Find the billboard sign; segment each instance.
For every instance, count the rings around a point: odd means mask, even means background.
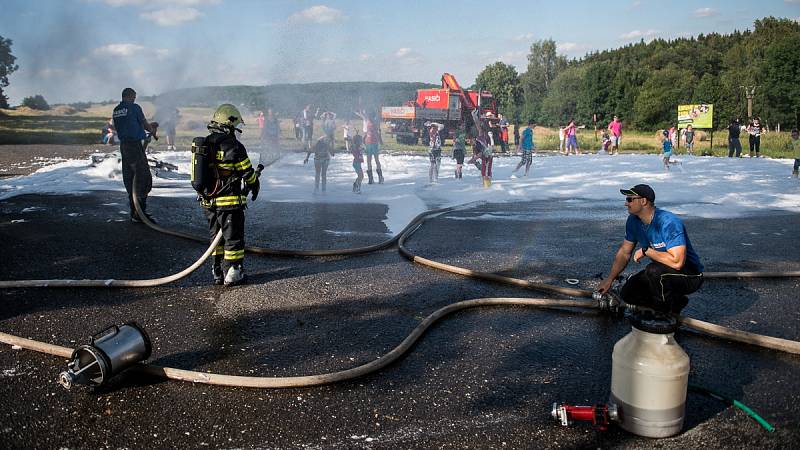
[[[689,105],[678,105],[678,128],[686,128],[687,125],[691,124],[693,128],[708,129],[712,129],[713,115],[713,104],[691,104]]]

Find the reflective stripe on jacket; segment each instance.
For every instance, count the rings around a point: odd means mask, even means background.
[[[215,197],[210,199],[201,199],[201,205],[205,208],[234,209],[246,207],[247,201],[242,188],[242,180],[250,186],[258,181],[257,175],[248,156],[245,148],[236,138],[233,133],[224,133],[212,132],[206,139],[207,143],[214,149],[216,158],[215,170],[219,177],[219,184],[221,188]]]

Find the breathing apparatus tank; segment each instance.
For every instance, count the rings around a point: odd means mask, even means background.
[[[677,322],[673,317],[656,316],[651,313],[637,313],[631,317],[632,331],[615,344],[612,356],[612,373],[610,403],[617,405],[619,414],[618,423],[625,430],[641,436],[656,438],[668,437],[679,433],[683,426],[690,365],[689,357],[673,338],[677,327]]]
[[[210,195],[214,188],[216,180],[214,173],[214,164],[216,156],[211,147],[207,142],[205,137],[195,137],[192,143],[191,154],[192,152],[191,167],[191,184],[201,197],[206,198]]]

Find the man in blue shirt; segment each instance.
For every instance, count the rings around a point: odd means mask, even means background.
[[[628,189],[619,190],[626,198],[626,204],[629,214],[626,224],[626,231],[624,240],[617,252],[608,277],[601,282],[596,291],[604,293],[609,290],[613,281],[626,267],[631,257],[637,264],[646,257],[652,261],[643,270],[630,277],[623,287],[621,293],[622,300],[629,304],[645,306],[664,313],[679,313],[688,303],[687,295],[699,289],[703,282],[703,266],[689,239],[686,229],[682,221],[671,212],[656,208],[654,191],[649,185],[640,184]],[[638,243],[639,248],[634,252]]]
[[[147,196],[152,188],[152,179],[144,148],[143,141],[146,137],[145,131],[155,134],[155,129],[145,118],[140,106],[134,103],[137,93],[131,88],[125,88],[122,92],[122,101],[113,109],[113,124],[120,142],[120,148],[122,163],[123,180],[129,199],[131,221],[135,223],[141,223],[141,219],[137,213],[133,203],[134,188],[133,183],[136,179],[135,194],[143,212],[146,211]]]

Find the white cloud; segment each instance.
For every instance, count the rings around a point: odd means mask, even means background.
[[[326,65],[331,65],[336,63],[336,59],[329,57],[324,57],[319,60],[320,65],[321,64]]]
[[[160,7],[162,8],[172,6],[188,7],[214,4],[218,4],[222,0],[103,0],[103,3],[115,7],[128,6],[151,7]]]
[[[129,43],[121,43],[117,44],[109,44],[95,49],[93,52],[96,56],[110,56],[125,57],[132,56],[145,50],[145,47],[137,44]]]
[[[160,26],[166,27],[173,26],[177,26],[185,22],[190,22],[196,20],[203,15],[201,12],[194,8],[168,8],[164,9],[140,13],[140,17],[155,23]]]
[[[533,34],[535,33],[524,33],[526,34],[521,34],[512,38],[512,40],[517,41],[529,41],[533,39],[535,35]]]
[[[630,32],[620,35],[618,39],[627,40],[631,40],[643,38],[648,38],[653,37],[661,33],[657,30],[650,29],[645,31],[638,30],[634,30]]]
[[[527,51],[523,50],[516,51],[509,51],[504,53],[495,59],[506,64],[519,65],[526,60]]]
[[[396,61],[402,64],[406,65],[410,65],[419,64],[423,62],[423,58],[421,54],[408,47],[404,47],[398,49],[394,54]]]
[[[346,17],[341,11],[324,5],[316,5],[291,15],[289,18],[289,23],[315,23],[322,24],[339,22],[345,19]]]
[[[579,53],[584,52],[592,48],[591,46],[584,44],[580,44],[573,42],[558,42],[556,46],[557,52],[564,53]]]
[[[170,55],[170,51],[167,49],[157,49],[153,52],[158,60],[163,60],[167,59]]]
[[[141,45],[132,43],[119,43],[115,44],[110,44],[94,49],[92,53],[98,57],[127,57],[143,55],[148,56],[153,56],[159,60],[164,60],[172,53],[167,49],[151,49]],[[78,61],[80,63],[88,62],[83,60],[83,59]]]
[[[632,7],[635,8],[639,8],[637,7],[641,6],[641,1],[640,1],[637,0],[632,2]]]
[[[361,53],[363,54],[359,55],[359,60],[362,61],[367,61],[372,59],[374,57],[370,54],[366,53]]]
[[[38,71],[36,75],[42,78],[54,78],[63,76],[68,74],[64,69],[46,67]]]
[[[702,18],[715,16],[717,13],[717,11],[711,8],[707,7],[703,8],[695,9],[694,13],[694,17]]]

